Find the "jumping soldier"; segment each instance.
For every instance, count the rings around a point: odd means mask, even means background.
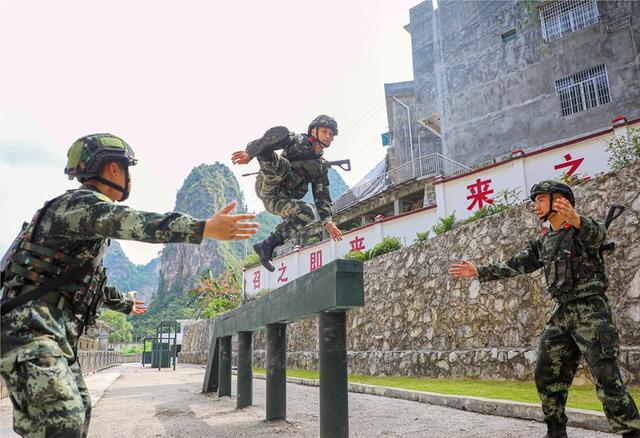
[[[550,225],[522,251],[509,258],[505,262],[478,267],[466,260],[451,266],[448,272],[455,277],[478,277],[481,282],[506,278],[543,269],[549,293],[556,299],[556,304],[539,340],[535,373],[535,381],[548,429],[546,437],[553,438],[567,437],[565,407],[569,389],[579,364],[580,357],[584,357],[595,382],[597,393],[612,430],[628,438],[640,438],[640,418],[636,405],[623,382],[617,362],[619,351],[619,336],[612,319],[611,309],[605,294],[608,284],[601,248],[606,239],[606,228],[591,218],[576,213],[574,194],[569,186],[558,181],[548,180],[534,185],[530,192],[530,198],[535,204],[535,211],[540,221],[549,221]]]
[[[77,178],[82,185],[47,202],[23,228],[6,255],[0,268],[2,279],[0,372],[6,383],[13,405],[14,430],[24,436],[71,437],[86,437],[91,413],[91,398],[84,381],[77,357],[77,345],[84,328],[94,323],[98,309],[103,305],[123,313],[141,314],[146,311],[143,301],[136,300],[132,294],[123,294],[114,287],[106,286],[106,270],[102,265],[102,259],[110,238],[157,243],[199,243],[204,239],[234,240],[248,238],[257,231],[257,223],[240,221],[255,218],[254,214],[233,215],[234,201],[207,220],[199,220],[187,215],[175,212],[164,214],[138,211],[114,202],[126,200],[131,189],[129,167],[136,164],[133,150],[121,139],[110,134],[96,134],[80,138],[69,149],[65,172],[70,179]]]
[[[251,141],[244,150],[232,153],[232,163],[237,164],[247,164],[256,156],[260,167],[255,185],[257,195],[264,203],[266,210],[285,219],[276,228],[274,232],[263,241],[253,246],[263,265],[271,272],[276,268],[270,263],[275,248],[283,244],[285,239],[294,235],[315,219],[315,211],[311,204],[301,200],[308,191],[310,183],[319,217],[332,239],[341,240],[342,233],[332,219],[332,203],[329,191],[328,165],[322,158],[324,149],[329,147],[338,132],[338,127],[334,118],[326,115],[320,115],[311,122],[306,134],[296,134],[281,126],[270,128],[261,138]],[[279,155],[274,152],[280,149],[284,151]]]

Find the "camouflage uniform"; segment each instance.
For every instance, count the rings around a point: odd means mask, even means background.
[[[595,382],[598,397],[602,403],[611,428],[615,432],[627,432],[640,430],[640,417],[636,406],[624,384],[616,362],[619,351],[619,336],[612,319],[611,310],[605,294],[608,284],[604,263],[599,249],[606,237],[606,228],[590,218],[581,216],[581,226],[579,230],[566,225],[555,231],[544,230],[540,236],[530,242],[527,248],[513,256],[503,263],[486,265],[478,268],[480,282],[484,282],[532,272],[543,267],[549,292],[556,300],[556,305],[539,341],[535,380],[546,422],[549,426],[566,424],[565,407],[569,388],[577,369],[580,357],[584,356]]]
[[[154,243],[184,242],[199,243],[202,239],[205,222],[179,213],[162,214],[142,212],[117,204],[89,184],[71,190],[47,203],[37,214],[21,235],[18,246],[10,254],[9,264],[2,274],[2,301],[0,373],[6,383],[14,408],[14,430],[21,435],[37,437],[82,437],[87,435],[91,412],[91,400],[77,360],[77,344],[84,327],[94,322],[97,309],[102,305],[127,314],[133,307],[132,299],[115,288],[106,286],[106,271],[101,262],[109,238],[132,240]],[[36,298],[10,310],[11,301],[57,279],[62,283]],[[66,282],[66,276],[84,268],[88,262],[93,271]],[[117,143],[115,136],[102,135],[103,140]],[[84,154],[80,163],[95,165]],[[104,156],[104,146],[92,144]],[[131,150],[131,156],[128,165],[135,164]],[[114,154],[123,147],[118,142]],[[76,163],[80,156],[76,147]]]
[[[332,220],[332,203],[329,190],[328,167],[322,159],[322,153],[316,153],[312,141],[308,135],[290,133],[287,138],[271,147],[269,151],[258,156],[258,161],[261,169],[256,179],[255,187],[257,195],[263,202],[267,211],[282,217],[284,221],[277,226],[276,230],[285,238],[292,236],[301,230],[315,219],[314,207],[301,199],[306,195],[310,183],[318,214],[323,224]],[[279,155],[272,151],[283,149],[283,154]]]

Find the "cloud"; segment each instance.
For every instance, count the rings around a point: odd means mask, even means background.
[[[65,159],[57,153],[47,149],[43,144],[26,140],[12,139],[0,139],[0,163],[15,167],[60,167],[64,166]]]

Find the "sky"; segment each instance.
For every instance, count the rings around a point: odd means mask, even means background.
[[[351,187],[385,156],[379,135],[388,130],[384,97],[384,83],[412,80],[410,34],[402,27],[409,23],[409,11],[419,0],[297,0],[213,2],[209,1],[92,1],[20,2],[0,0],[0,255],[4,253],[21,227],[45,201],[79,185],[63,174],[68,147],[79,137],[98,132],[111,132],[131,144],[140,163],[131,169],[134,190],[126,204],[141,210],[165,212],[173,210],[176,193],[193,167],[205,163],[220,162],[230,166],[240,181],[249,210],[258,212],[264,209],[253,189],[253,178],[239,175],[257,170],[256,162],[243,167],[231,165],[230,155],[273,125],[283,125],[296,132],[305,132],[310,121],[322,112],[337,118],[340,133],[325,155],[328,160],[351,158],[354,171],[340,173]],[[142,264],[155,257],[162,246],[135,242],[120,242],[132,262]]]

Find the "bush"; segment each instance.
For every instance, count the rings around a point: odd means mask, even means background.
[[[249,254],[248,254],[244,262],[244,267],[249,267],[260,264],[260,259],[257,253],[253,252]]]
[[[402,246],[399,237],[388,236],[383,239],[383,241],[375,245],[371,250],[369,256],[371,258],[377,257],[379,256],[396,250],[402,248]]]
[[[308,245],[312,245],[321,242],[321,238],[317,236],[313,236],[308,239],[307,238],[306,244]]]
[[[438,219],[438,223],[432,227],[432,229],[436,235],[440,235],[454,228],[455,220],[456,220],[455,215],[455,211],[449,215]]]
[[[369,250],[365,251],[361,251],[357,250],[359,251],[350,251],[349,253],[345,254],[343,258],[353,260],[359,260],[364,262],[365,261],[371,259],[370,255],[371,251]]]
[[[607,151],[611,153],[608,163],[612,169],[616,170],[626,166],[639,159],[640,159],[640,129],[630,129],[628,134],[620,138],[613,137],[608,143]]]
[[[428,240],[430,232],[431,231],[428,231],[424,232],[417,232],[416,235],[416,239],[414,239],[414,242],[420,242]]]
[[[516,188],[511,190],[507,189],[498,192],[493,200],[493,204],[488,204],[479,209],[471,216],[459,222],[461,225],[472,222],[497,213],[518,204],[520,197],[520,190]]]

